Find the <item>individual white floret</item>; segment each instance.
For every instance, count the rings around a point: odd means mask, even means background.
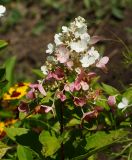
[[[70,46],[71,50],[78,52],[76,53],[83,52],[87,49],[87,42],[84,40],[79,40],[76,42],[70,42]]]
[[[99,55],[98,51],[95,50],[93,46],[80,60],[81,64],[82,62],[82,67],[89,67],[89,66],[94,64],[95,63],[98,58],[99,60],[100,55]]]
[[[47,52],[45,53],[52,54],[54,50],[54,47],[52,43],[49,43],[47,47],[49,48],[45,51]]]
[[[78,67],[76,68],[75,69],[76,73],[80,74],[81,73],[81,69]]]
[[[63,33],[67,33],[69,30],[69,28],[65,26],[62,26],[62,31]]]
[[[80,28],[76,28],[75,33],[74,31],[75,38],[77,38],[82,37],[80,36],[86,33],[87,33],[87,26],[84,25],[84,26]]]
[[[122,109],[128,106],[129,100],[128,102],[128,98],[127,100],[125,97],[123,97],[121,102],[118,104],[118,108],[121,109]]]
[[[57,64],[58,61],[57,60],[54,56],[47,56],[47,61],[49,62],[53,62]]]
[[[87,42],[91,41],[90,40],[90,35],[87,33],[83,33],[85,34],[80,35],[81,40],[83,40]]]
[[[77,36],[79,35],[77,34],[82,34],[86,32],[87,32],[87,26],[85,22],[85,19],[79,16],[80,17],[75,18],[75,22],[74,20],[71,24],[70,22],[70,28],[69,28],[71,32]]]
[[[79,16],[80,17],[75,18],[75,22],[77,27],[80,28],[84,26],[85,24],[86,26],[85,21],[85,19]]]
[[[41,70],[44,75],[47,75],[48,73],[48,71],[47,66],[43,65],[42,67],[41,65]]]
[[[0,17],[2,17],[6,11],[6,8],[2,5],[0,5]]]
[[[91,48],[88,52],[89,55],[93,57],[94,57],[95,60],[97,60],[100,56],[97,50],[96,51],[94,47],[91,47]]]
[[[54,39],[54,43],[55,41],[56,46],[63,44],[62,40],[61,39],[62,34],[60,32],[59,34],[55,34]]]
[[[80,61],[82,63],[82,67],[86,68],[95,63],[95,58],[87,54],[81,58]]]

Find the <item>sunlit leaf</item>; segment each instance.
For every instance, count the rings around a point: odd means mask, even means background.
[[[95,102],[97,106],[99,106],[106,109],[107,110],[111,109],[110,108],[107,102],[107,98],[106,100],[105,96],[101,96],[101,101],[100,99]]]
[[[81,124],[81,121],[75,118],[72,119],[68,122],[66,126],[69,127]]]
[[[9,82],[7,88],[11,86],[13,84],[14,78],[14,69],[16,62],[16,57],[14,56],[15,57],[8,58],[5,63],[6,73],[6,78]]]
[[[7,46],[8,44],[6,41],[2,40],[0,40],[0,49],[1,49]]]
[[[72,158],[72,160],[80,160],[85,159],[98,152],[104,150],[115,143],[119,141],[120,139],[128,134],[128,131],[118,130],[114,130],[116,131],[111,131],[107,133],[103,131],[99,131],[96,133],[90,136],[88,135],[86,138],[86,144],[85,148],[88,152],[86,154],[78,156],[79,157]]]
[[[102,88],[106,93],[110,95],[114,95],[119,94],[119,91],[115,88],[109,85],[102,83]]]
[[[7,145],[0,141],[0,160],[2,158],[11,147],[7,146]]]
[[[21,160],[33,160],[32,153],[30,149],[24,146],[20,145],[17,146],[17,151],[18,159]]]
[[[56,154],[56,152],[60,147],[60,140],[56,137],[54,133],[51,134],[51,133],[47,131],[44,131],[40,134],[39,139],[43,146],[42,153],[45,157],[52,156],[55,152]]]
[[[51,100],[52,102],[53,98],[52,97],[53,93],[51,92],[47,92],[46,97],[45,97],[41,100],[41,104],[46,103],[47,103]]]
[[[38,69],[34,69],[32,70],[33,72],[34,73],[41,78],[45,77],[44,76],[41,70]]]
[[[27,134],[29,130],[25,128],[5,128],[5,133],[6,131],[7,136],[13,140],[16,140],[16,136],[20,136],[24,134]]]
[[[129,101],[129,103],[132,103],[132,87],[130,87],[130,89],[129,87],[123,95],[123,97],[127,98]]]

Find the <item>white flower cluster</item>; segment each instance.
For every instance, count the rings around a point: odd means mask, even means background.
[[[100,56],[98,52],[98,50],[97,52],[93,46],[90,50],[88,50],[86,54],[82,57],[80,61],[81,61],[83,67],[88,67],[93,64],[94,64],[96,60],[98,60]]]
[[[87,32],[87,26],[85,22],[85,19],[81,17],[77,17],[79,18],[75,18],[75,21],[71,23],[69,28],[65,26],[62,26],[62,33],[55,34],[54,39],[55,45],[58,46],[63,44],[69,46],[71,50],[78,52],[76,53],[83,52],[86,50],[87,50],[89,39],[90,41],[90,36]],[[50,46],[48,45],[48,50],[45,52],[48,53],[49,47],[51,48],[49,49],[52,50],[53,46],[53,45],[50,44]],[[50,52],[50,53],[51,55],[52,51]]]
[[[6,11],[6,8],[2,5],[0,5],[0,17],[2,17]]]
[[[92,46],[91,47],[90,38],[91,40],[90,36],[87,31],[87,25],[85,19],[79,16],[80,17],[75,18],[75,21],[71,22],[69,27],[63,26],[62,27],[62,32],[54,35],[54,44],[50,43],[48,44],[48,48],[46,51],[46,53],[50,54],[50,55],[54,53],[54,59],[52,58],[55,62],[55,60],[59,62],[64,64],[71,69],[74,64],[78,65],[75,67],[81,67],[86,68],[92,65],[94,65],[97,67],[102,68],[100,67],[105,67],[105,65],[108,61],[108,57],[103,60],[103,63],[99,64],[100,58],[101,60],[100,55],[96,49]],[[48,73],[44,71],[43,69],[43,73]],[[99,63],[98,64],[98,65],[95,64]]]

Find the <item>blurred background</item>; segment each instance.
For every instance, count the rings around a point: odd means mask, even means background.
[[[101,80],[109,84],[114,86],[119,89],[123,89],[132,82],[132,15],[132,0],[0,0],[0,4],[5,5],[7,9],[6,15],[1,19],[0,24],[0,39],[5,39],[9,43],[8,47],[0,52],[0,63],[2,63],[10,57],[15,55],[17,59],[14,72],[16,80],[19,81],[28,80],[35,81],[37,77],[34,69],[39,69],[44,62],[46,56],[45,51],[48,43],[52,42],[54,38],[54,34],[60,31],[61,26],[70,24],[68,23],[72,21],[78,16],[81,16],[85,18],[88,24],[88,30],[90,35],[99,35],[103,36],[107,40],[96,45],[99,51],[99,52],[110,57],[110,61],[108,65],[108,73],[106,74],[100,71],[101,76]]]

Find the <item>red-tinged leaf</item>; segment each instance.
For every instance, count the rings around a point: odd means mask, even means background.
[[[89,44],[93,45],[94,44],[95,44],[100,41],[105,40],[104,37],[98,36],[92,36],[90,39]]]

